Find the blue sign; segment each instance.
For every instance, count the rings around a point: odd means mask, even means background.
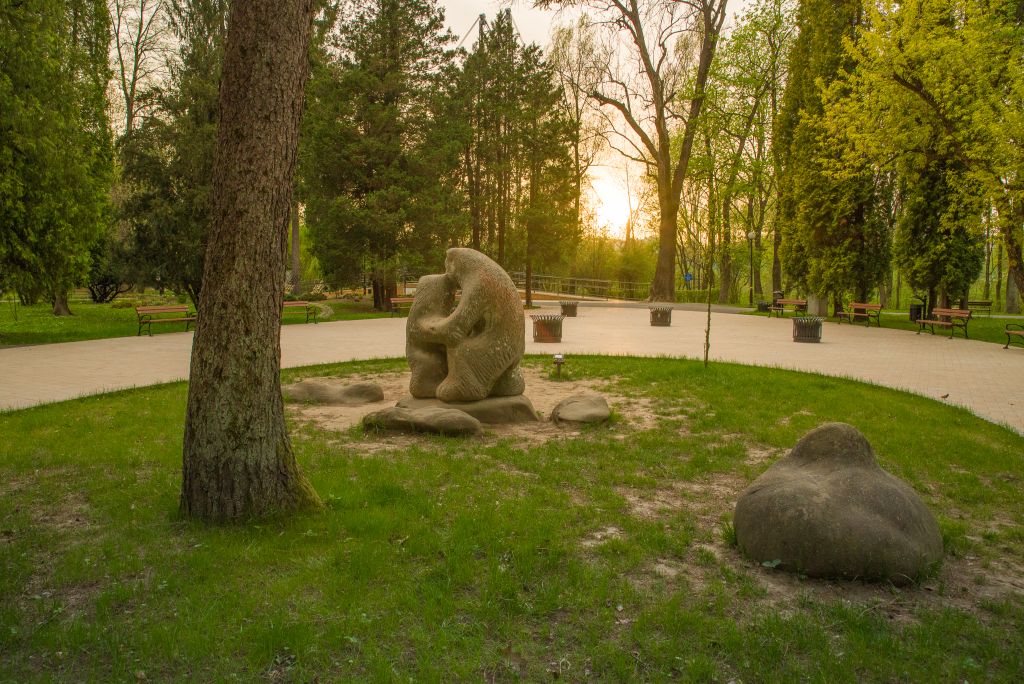
[[[690,273],[686,273],[683,279],[687,282],[691,282],[694,278],[692,274]]]

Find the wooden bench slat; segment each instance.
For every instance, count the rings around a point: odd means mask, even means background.
[[[783,317],[787,306],[793,307],[794,314],[798,314],[802,312],[806,311],[807,300],[797,299],[776,299],[769,308],[769,318],[773,312],[778,313],[779,317]]]
[[[296,300],[283,302],[282,314],[289,313],[294,313],[305,314],[306,319],[305,322],[308,323],[311,317],[315,325],[318,323],[319,308],[315,305],[307,301]]]
[[[835,313],[837,320],[841,323],[844,318],[852,324],[855,318],[861,318],[865,319],[866,325],[870,327],[871,322],[873,319],[880,328],[880,314],[883,307],[879,304],[854,302],[849,305],[849,310],[840,311]]]
[[[149,336],[152,336],[152,323],[185,323],[186,332],[191,324],[197,320],[197,314],[173,317],[163,316],[159,314],[189,314],[189,307],[185,305],[174,305],[172,306],[149,306],[135,307],[138,323],[137,336],[141,335],[142,328],[146,328]]]
[[[931,313],[934,318],[921,318],[916,321],[919,325],[918,335],[928,326],[934,336],[934,326],[946,327],[950,329],[950,339],[954,336],[957,329],[961,329],[964,333],[964,337],[969,339],[969,335],[967,331],[967,325],[971,317],[971,310],[961,309],[941,308],[937,307],[932,309]]]

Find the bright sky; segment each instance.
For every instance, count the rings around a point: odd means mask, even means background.
[[[491,19],[503,8],[511,7],[513,20],[525,42],[534,43],[546,48],[553,25],[570,22],[571,16],[564,13],[558,17],[554,11],[534,9],[530,0],[518,0],[514,3],[507,0],[440,0],[450,29],[461,41],[472,26],[473,34],[466,39],[465,47],[469,48],[473,44],[478,28],[473,26],[481,12]],[[625,161],[612,151],[590,170],[590,203],[595,209],[597,228],[606,227],[611,235],[623,237],[626,222],[629,216],[630,194],[635,209],[637,202],[635,189],[627,194],[627,173]],[[729,0],[728,6],[730,19],[755,0]],[[635,168],[628,171],[629,185],[638,186],[640,171]]]

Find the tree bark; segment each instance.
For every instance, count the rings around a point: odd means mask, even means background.
[[[211,521],[229,521],[319,506],[319,498],[298,469],[285,424],[280,381],[280,325],[288,227],[303,93],[308,70],[307,49],[313,15],[313,0],[254,0],[230,4],[219,99],[220,122],[214,156],[213,214],[204,270],[204,283],[191,361],[191,376],[185,426],[180,510],[184,516]]]
[[[54,292],[53,297],[53,305],[52,312],[54,316],[71,316],[73,315],[69,308],[68,300],[68,296],[66,292]]]
[[[1008,271],[1007,278],[1005,296],[1005,313],[1010,314],[1020,314],[1020,289],[1017,283],[1019,278],[1016,278],[1015,270],[1012,266]]]

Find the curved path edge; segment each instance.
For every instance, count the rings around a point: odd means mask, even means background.
[[[801,344],[792,342],[792,321],[722,313],[712,313],[711,355],[714,360],[788,369],[859,380],[928,397],[967,408],[979,416],[1024,434],[1024,350],[983,342],[861,326],[825,324],[821,344]],[[193,333],[165,333],[152,337],[131,337],[0,349],[0,409],[10,410],[129,388],[187,379]],[[650,327],[646,307],[581,306],[578,318],[565,318],[562,344],[537,344],[528,339],[527,354],[593,354],[703,358],[705,314],[698,311],[675,309],[671,328]],[[405,356],[405,319],[379,319],[283,326],[281,335],[283,367]]]

